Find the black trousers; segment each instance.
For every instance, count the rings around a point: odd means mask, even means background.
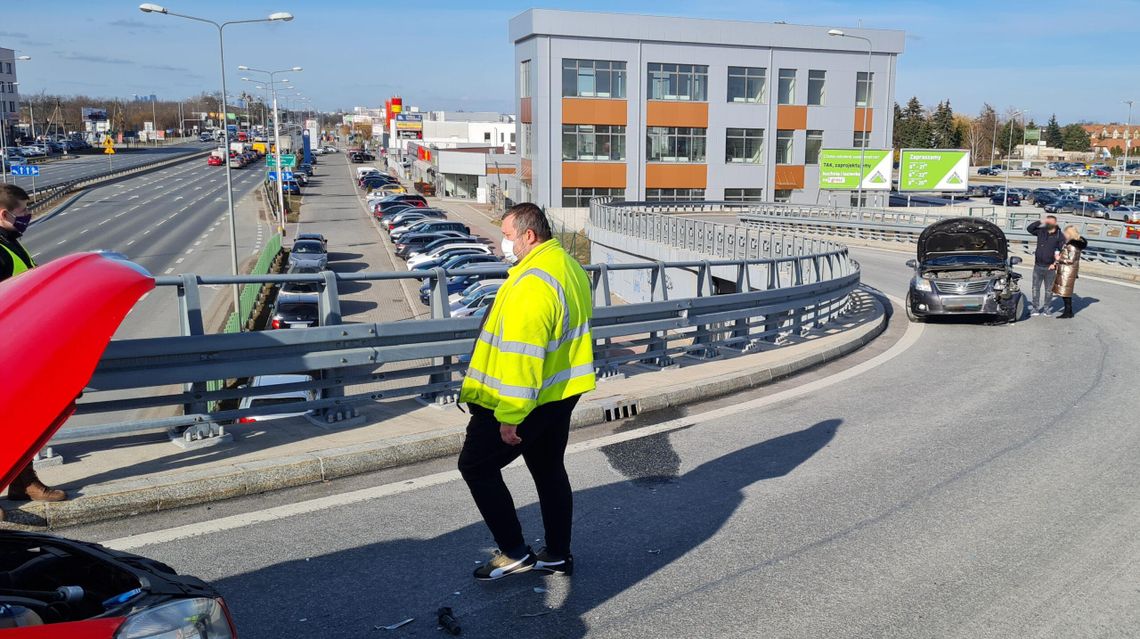
[[[464,445],[459,457],[458,467],[471,492],[472,496],[498,547],[505,554],[517,556],[526,546],[512,497],[503,479],[501,470],[521,455],[536,485],[545,531],[546,548],[552,553],[566,556],[570,551],[573,497],[564,461],[572,412],[580,397],[573,397],[542,405],[533,410],[516,430],[523,443],[513,446],[503,443],[499,430],[500,425],[490,409],[468,403],[471,414]]]

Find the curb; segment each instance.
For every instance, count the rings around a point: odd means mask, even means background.
[[[323,450],[318,452],[236,464],[229,467],[192,470],[159,481],[149,476],[86,489],[80,498],[58,503],[29,502],[7,512],[7,522],[34,528],[58,528],[171,509],[326,481],[458,454],[463,444],[465,426],[456,426],[377,442]],[[829,348],[796,358],[767,363],[739,371],[658,388],[643,396],[613,395],[580,403],[572,418],[571,429],[601,424],[635,414],[639,415],[769,384],[810,368],[834,361],[863,347],[885,331],[889,316],[877,297],[858,292],[870,299],[876,314],[871,320],[834,336],[844,338]],[[790,349],[815,343],[806,342],[785,348]]]

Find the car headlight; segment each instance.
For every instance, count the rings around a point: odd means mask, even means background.
[[[228,612],[220,599],[202,598],[177,600],[145,610],[129,617],[118,630],[115,635],[117,639],[235,639]]]
[[[932,287],[930,281],[920,277],[915,277],[913,283],[915,289],[922,292],[932,292]]]
[[[1004,280],[997,280],[993,282],[993,291],[999,291],[1004,290],[1006,286]]]

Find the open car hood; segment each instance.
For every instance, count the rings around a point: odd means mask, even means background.
[[[1001,229],[993,223],[978,218],[958,217],[940,221],[932,224],[922,231],[917,242],[917,257],[920,264],[934,257],[949,255],[976,255],[992,257],[1005,261],[1008,257],[1008,246],[1006,238]]]
[[[0,332],[5,338],[0,358],[7,379],[0,386],[0,426],[4,432],[0,453],[0,487],[7,486],[40,449],[45,445],[74,410],[74,402],[88,383],[105,348],[125,316],[142,295],[154,288],[154,279],[138,265],[92,253],[82,253],[61,258],[0,283]]]

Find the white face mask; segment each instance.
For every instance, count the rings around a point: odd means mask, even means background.
[[[507,261],[513,263],[518,261],[514,253],[514,242],[508,238],[504,237],[501,242],[501,249],[504,256]]]

